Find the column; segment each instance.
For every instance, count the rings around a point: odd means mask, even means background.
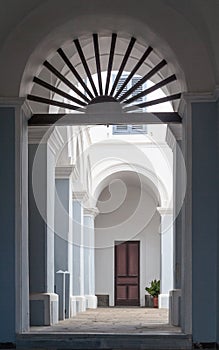
[[[186,161],[189,166],[192,160],[191,174],[189,186],[191,190],[190,206],[189,208],[187,199],[184,207],[185,213],[185,220],[184,235],[191,226],[190,234],[192,242],[191,246],[192,254],[192,272],[186,270],[186,265],[182,273],[182,286],[189,295],[192,299],[192,334],[194,343],[202,343],[215,342],[217,339],[216,331],[218,323],[217,317],[218,317],[219,292],[217,283],[218,271],[218,215],[219,211],[218,202],[219,185],[218,178],[218,125],[219,120],[218,115],[218,106],[217,102],[212,100],[208,101],[197,96],[193,96],[193,100],[189,104],[189,114],[187,116],[185,127],[190,128],[187,134],[186,145],[189,141],[189,135],[192,142],[190,146],[191,153],[186,155]],[[192,274],[192,292],[187,292],[188,284],[186,280],[188,272]],[[185,241],[184,252],[185,265],[188,260],[187,254],[190,248]],[[187,306],[186,300],[183,300],[182,311],[186,310]]]
[[[28,248],[28,218],[27,209],[28,205],[27,178],[27,120],[30,112],[27,107],[22,98],[12,99],[0,98],[0,141],[1,147],[0,158],[1,162],[0,181],[1,194],[0,203],[1,230],[0,241],[0,279],[1,283],[0,294],[0,312],[3,316],[0,325],[0,343],[14,343],[16,338],[16,333],[28,331],[29,325],[29,291]]]
[[[160,227],[161,243],[161,293],[159,296],[159,308],[169,308],[169,293],[173,288],[173,217],[172,210],[167,208],[157,208],[158,212],[160,213],[161,221]]]
[[[84,293],[84,248],[83,225],[83,203],[87,198],[87,193],[84,191],[73,192],[73,296],[76,301],[76,312],[82,312],[86,310],[86,299]]]
[[[182,153],[182,124],[170,124],[167,128],[166,140],[168,144],[172,150],[173,154],[173,285],[174,289],[170,293],[169,317],[169,321],[171,325],[177,326],[181,326],[181,277],[182,255],[182,207],[185,194],[186,186],[186,172],[183,154]]]
[[[97,308],[97,298],[95,295],[95,239],[94,220],[98,212],[98,208],[84,208],[84,283],[85,293],[87,304],[87,308]]]
[[[69,295],[64,299],[65,303],[64,307],[65,313],[65,318],[70,318],[70,302],[69,298],[72,293],[72,194],[72,187],[71,183],[72,181],[71,177],[73,169],[73,165],[68,165],[64,166],[56,166],[55,175],[56,179],[55,180],[55,239],[54,243],[55,253],[55,270],[56,276],[55,281],[56,291],[59,296],[59,301],[66,293],[60,289],[60,284],[58,281],[61,279],[59,271],[61,271],[66,274],[68,271],[69,275],[70,288]],[[57,292],[57,282],[59,285],[59,289],[60,293]],[[60,315],[63,317],[62,311],[60,311]]]
[[[55,187],[55,162],[56,152],[62,144],[62,139],[57,130],[49,131],[48,128],[40,128],[32,127],[29,131],[29,253],[30,275],[30,321],[31,325],[50,325],[58,322],[58,295],[54,293],[54,285],[55,281],[54,274],[54,210],[55,205],[54,201]],[[49,134],[45,134],[46,130]]]

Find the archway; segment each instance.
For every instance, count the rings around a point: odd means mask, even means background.
[[[63,105],[60,107],[65,107]],[[178,95],[178,97],[179,97],[179,96]]]

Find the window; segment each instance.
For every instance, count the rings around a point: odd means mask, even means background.
[[[114,125],[112,131],[113,135],[118,135],[135,134],[147,134],[147,125],[142,124],[140,125]]]

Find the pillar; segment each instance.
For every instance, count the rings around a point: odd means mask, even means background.
[[[188,96],[187,104],[188,108],[183,119],[185,130],[188,131],[185,136],[186,146],[190,145],[189,154],[187,147],[185,150],[185,156],[189,180],[187,188],[191,190],[190,207],[186,199],[184,210],[185,220],[184,235],[189,231],[191,237],[192,267],[191,272],[186,268],[186,263],[182,272],[182,288],[186,291],[183,293],[186,297],[188,285],[186,279],[189,272],[192,276],[192,293],[190,292],[192,303],[192,334],[194,343],[213,343],[217,341],[217,335],[216,331],[218,323],[217,317],[219,289],[217,289],[218,259],[218,192],[219,190],[218,179],[218,108],[216,100],[211,95],[209,99],[205,96]],[[185,243],[184,248],[185,252],[183,255],[186,260],[188,248]],[[185,299],[182,306],[183,312],[188,307]]]
[[[57,287],[58,279],[60,280],[60,273],[56,273],[61,270],[69,273],[69,280],[70,286],[69,297],[64,299],[65,303],[64,310],[65,308],[65,318],[70,318],[70,303],[69,299],[72,292],[72,233],[72,183],[72,175],[73,167],[71,164],[66,166],[56,166],[55,175],[56,179],[55,180],[55,243],[54,241],[55,249],[55,268],[56,276],[55,281],[56,291],[58,295],[62,298],[63,296],[63,292],[59,295]],[[62,315],[62,312],[59,314]]]
[[[85,208],[84,211],[84,281],[85,295],[87,304],[87,308],[97,308],[97,298],[95,295],[95,241],[94,220],[98,212],[98,208]]]
[[[0,279],[1,283],[0,294],[0,314],[5,316],[1,318],[0,325],[0,343],[15,343],[16,333],[28,331],[29,325],[29,292],[28,245],[28,217],[27,210],[28,206],[27,197],[27,120],[30,114],[30,110],[22,98],[12,99],[0,98],[0,143],[1,147],[0,156],[1,165],[0,178],[1,197],[0,202],[1,231],[0,240]]]
[[[87,198],[87,193],[84,191],[73,192],[73,296],[76,300],[76,304],[77,312],[82,312],[86,310],[86,299],[84,293],[84,247],[83,224],[83,203]]]
[[[172,150],[173,154],[173,289],[170,293],[169,317],[169,321],[171,325],[177,326],[181,326],[181,279],[182,257],[182,208],[186,187],[186,172],[183,154],[182,153],[182,124],[168,124],[167,131],[166,140],[168,144]]]
[[[159,308],[169,308],[169,293],[173,288],[173,217],[172,210],[167,208],[158,208],[158,212],[160,213],[161,221],[160,227],[161,243],[161,292],[159,296]]]
[[[30,279],[30,319],[31,325],[50,325],[58,322],[58,295],[54,293],[54,214],[55,174],[55,167],[56,151],[63,141],[57,130],[47,131],[48,128],[39,127],[39,128],[34,127],[29,129],[29,242],[30,246],[29,251]]]

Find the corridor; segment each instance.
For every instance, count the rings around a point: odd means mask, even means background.
[[[85,312],[79,313],[76,317],[62,321],[55,325],[46,327],[31,327],[30,332],[35,333],[41,332],[46,333],[62,332],[65,333],[129,333],[153,333],[162,332],[179,333],[181,328],[170,326],[168,323],[168,309],[156,309],[133,307],[126,308],[120,307],[117,308],[104,308],[90,309]]]

